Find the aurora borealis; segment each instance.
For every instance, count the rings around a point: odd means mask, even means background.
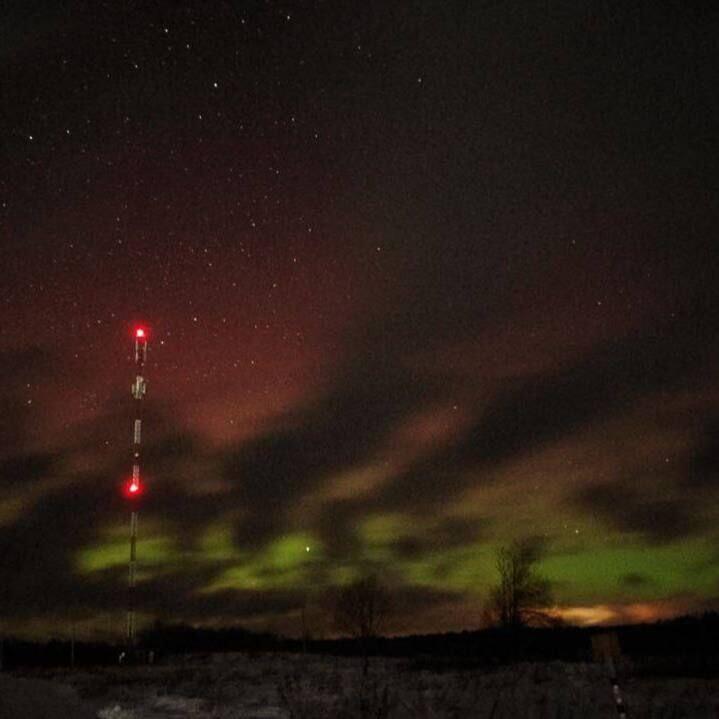
[[[232,625],[298,634],[301,609],[307,605],[313,634],[329,631],[325,605],[332,588],[372,570],[393,590],[392,632],[430,632],[478,627],[497,547],[517,537],[542,536],[549,550],[541,569],[554,583],[558,612],[580,623],[645,620],[717,606],[719,595],[719,376],[717,246],[714,8],[670,2],[272,2],[69,2],[64,10],[42,0],[25,0],[0,11],[0,267],[0,483],[0,616],[5,631],[61,635],[71,623],[87,636],[121,637],[126,603],[128,508],[118,489],[130,470],[132,434],[132,326],[141,321],[151,327],[143,459],[147,490],[140,513],[139,604],[142,619]]]

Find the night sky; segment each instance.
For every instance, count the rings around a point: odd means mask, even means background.
[[[129,510],[119,488],[131,471],[133,328],[138,321],[150,327],[139,554],[141,624],[159,619],[298,633],[304,604],[313,634],[329,631],[326,603],[333,588],[374,570],[392,590],[394,609],[388,632],[425,632],[477,628],[499,546],[517,537],[543,537],[549,550],[540,570],[553,581],[559,613],[577,623],[646,620],[719,606],[719,328],[716,5],[665,0],[564,0],[364,2],[9,0],[0,10],[0,615],[4,632],[122,636],[125,628]]]

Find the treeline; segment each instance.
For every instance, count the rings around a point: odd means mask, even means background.
[[[121,649],[109,643],[62,640],[55,639],[45,642],[30,641],[8,637],[0,643],[0,667],[5,671],[28,668],[86,667],[112,664],[116,663]]]
[[[653,674],[660,670],[662,658],[667,659],[667,671],[676,674],[677,658],[695,675],[718,675],[719,668],[719,613],[711,612],[696,616],[687,616],[651,624],[583,628],[568,626],[508,629],[496,628],[454,633],[373,638],[369,648],[371,655],[409,658],[418,666],[424,665],[435,670],[488,666],[516,661],[592,661],[592,635],[610,632],[616,633],[623,656],[640,664],[651,657]],[[346,656],[362,656],[366,645],[356,639],[291,639],[267,633],[256,633],[240,627],[220,628],[216,629],[157,623],[139,636],[139,648],[160,662],[166,657],[186,653],[247,652],[301,652]],[[77,667],[117,664],[123,647],[110,644],[53,640],[45,643],[7,639],[2,643],[3,665],[5,669],[68,667],[72,664]]]
[[[171,625],[158,623],[141,633],[139,643],[142,648],[164,654],[194,653],[199,652],[266,651],[275,651],[292,650],[295,642],[270,633],[257,633],[241,627],[217,628],[195,627],[183,624]]]
[[[696,666],[705,666],[707,658],[714,661],[715,671],[719,676],[719,612],[710,612],[700,615],[685,616],[649,624],[591,627],[561,626],[549,627],[492,628],[475,631],[395,637],[380,637],[372,642],[372,653],[385,656],[414,658],[418,662],[425,661],[437,670],[444,664],[452,668],[499,664],[516,661],[553,661],[584,662],[593,660],[592,637],[600,634],[615,633],[623,656],[631,660],[667,657],[680,657]],[[361,645],[353,639],[312,641],[307,643],[307,650],[313,652],[347,655],[359,655]]]

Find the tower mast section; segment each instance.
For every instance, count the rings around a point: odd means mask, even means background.
[[[138,519],[139,510],[138,503],[143,487],[140,473],[141,453],[143,399],[145,395],[147,383],[144,377],[144,371],[147,355],[147,332],[144,328],[140,327],[135,330],[134,336],[135,362],[135,380],[131,387],[131,391],[135,406],[133,432],[133,453],[132,476],[126,488],[126,496],[132,502],[130,524],[130,547],[128,589],[127,634],[128,650],[135,646],[136,636],[135,608],[136,603],[135,592],[136,583]]]

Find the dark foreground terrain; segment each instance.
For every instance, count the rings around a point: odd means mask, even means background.
[[[91,716],[106,719],[212,718],[217,719],[305,719],[327,717],[342,719],[419,719],[428,718],[557,719],[570,718],[597,719],[617,716],[611,685],[603,665],[585,662],[528,662],[502,666],[453,668],[434,661],[380,658],[371,660],[368,676],[363,676],[361,659],[282,653],[230,653],[222,654],[196,654],[170,659],[157,666],[109,667],[92,670],[35,672],[33,677],[0,676],[0,718],[5,719],[84,719]],[[622,664],[619,677],[630,717],[652,719],[715,719],[719,714],[719,678],[673,677],[671,664],[647,661]]]

